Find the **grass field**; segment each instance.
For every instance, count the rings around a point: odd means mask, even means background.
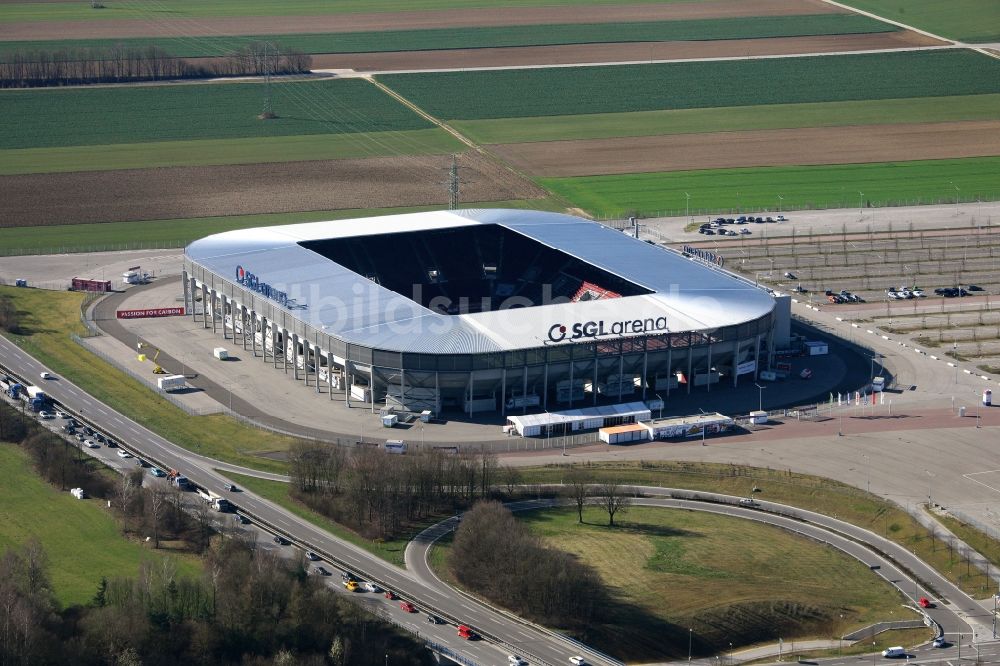
[[[140,48],[155,44],[169,54],[180,57],[199,57],[227,55],[238,45],[266,40],[305,53],[372,53],[377,52],[580,44],[591,43],[674,41],[694,41],[888,32],[898,30],[895,26],[860,15],[830,13],[826,14],[642,22],[636,23],[556,24],[366,32],[312,34],[266,35],[202,38],[131,38],[112,40],[58,40],[19,42],[0,42],[0,56],[15,51],[108,48],[119,45]]]
[[[69,333],[86,334],[80,318],[81,293],[48,291],[0,286],[0,293],[10,297],[21,316],[21,326],[29,332],[24,335],[7,335],[56,373],[69,379],[86,391],[141,424],[191,451],[218,459],[267,471],[282,472],[287,469],[287,464],[259,455],[268,452],[288,450],[293,438],[243,426],[234,419],[219,415],[192,417],[159,396],[147,387],[82,348],[69,338]]]
[[[945,37],[968,42],[1000,42],[1000,4],[993,0],[951,0],[945,3],[938,0],[842,0],[845,4]]]
[[[607,526],[607,516],[598,508],[585,509],[583,525],[578,524],[575,508],[517,513],[548,545],[570,553],[597,570],[615,598],[610,622],[587,636],[600,649],[627,661],[651,660],[659,655],[680,658],[687,653],[687,628],[693,629],[696,655],[723,652],[731,641],[734,647],[783,638],[785,642],[807,637],[830,639],[881,619],[900,619],[901,595],[859,562],[836,551],[777,528],[735,518],[692,512],[633,506],[614,529]]]
[[[638,112],[454,121],[450,125],[479,144],[492,144],[619,137],[810,127],[1000,119],[1000,94],[979,95],[750,106],[646,111]]]
[[[113,223],[0,228],[0,255],[47,254],[57,253],[182,247],[192,241],[211,234],[252,227],[397,214],[441,209],[441,205],[424,207],[409,207],[296,212],[287,213],[122,222]],[[519,200],[476,203],[476,207],[509,208],[560,211],[565,210],[560,203],[550,198]]]
[[[986,598],[995,584],[983,574],[973,568],[968,575],[963,561],[957,553],[950,553],[942,543],[930,538],[930,533],[912,517],[901,509],[859,489],[830,479],[778,470],[709,463],[595,463],[584,468],[602,479],[617,479],[620,483],[701,490],[747,497],[755,486],[761,489],[760,498],[829,515],[878,533],[911,550],[920,558],[973,596]],[[525,483],[564,483],[567,466],[548,466],[540,468],[522,468]]]
[[[1000,92],[1000,61],[965,49],[895,53],[589,67],[388,75],[377,78],[436,117],[449,120],[567,115],[693,108],[963,95]]]
[[[701,212],[778,210],[780,194],[784,210],[819,208],[849,208],[868,201],[874,206],[945,202],[954,202],[957,197],[964,201],[1000,199],[1000,185],[996,178],[1000,165],[1000,157],[843,165],[773,167],[642,173],[633,174],[541,179],[541,185],[595,216],[612,217],[635,211],[642,215],[654,215],[664,211],[685,211],[685,193],[690,193],[690,209]]]
[[[136,19],[170,21],[187,18],[218,17],[315,15],[440,10],[478,8],[486,9],[549,6],[565,6],[681,2],[690,0],[340,0],[336,2],[321,0],[289,0],[276,4],[267,0],[218,0],[208,3],[198,0],[168,0],[153,2],[123,2],[116,0],[102,0],[103,9],[91,9],[89,3],[67,2],[13,2],[0,4],[0,23],[19,21],[47,21]]]
[[[2,91],[4,113],[0,118],[0,149],[76,146],[202,139],[224,139],[428,129],[431,124],[366,81],[346,79],[273,84],[273,105],[280,118],[264,122],[256,119],[263,105],[265,90],[263,83],[213,83]]]
[[[466,147],[448,132],[436,127],[431,129],[371,133],[360,136],[354,133],[296,136],[133,143],[0,150],[0,175],[190,166],[268,163],[374,157],[379,156],[439,154],[462,151]]]
[[[290,497],[290,485],[287,483],[262,479],[219,470],[220,473],[247,489],[281,506],[300,517],[346,541],[352,543],[398,567],[405,568],[404,555],[409,538],[401,538],[389,541],[373,541],[365,538],[339,524],[332,521]]]
[[[123,537],[113,516],[96,500],[78,501],[67,492],[60,492],[42,480],[34,471],[26,454],[13,444],[0,444],[0,475],[5,480],[0,486],[0,549],[23,544],[30,537],[36,537],[44,547],[50,559],[50,572],[56,597],[63,606],[85,604],[92,599],[102,576],[135,576],[139,562],[146,558],[154,559],[162,556]],[[195,575],[200,568],[196,556],[173,554],[179,573]]]

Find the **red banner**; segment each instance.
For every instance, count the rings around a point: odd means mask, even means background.
[[[185,311],[183,307],[169,307],[165,308],[138,309],[126,310],[117,310],[116,315],[118,319],[153,318],[158,317],[175,316],[184,315]]]

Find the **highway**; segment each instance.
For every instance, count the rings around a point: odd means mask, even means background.
[[[237,507],[258,521],[285,535],[295,543],[324,555],[336,566],[349,569],[361,578],[374,581],[416,604],[419,610],[433,609],[436,614],[453,623],[465,623],[500,645],[487,640],[471,641],[460,639],[453,625],[436,626],[426,621],[424,613],[408,614],[399,608],[399,602],[368,594],[364,603],[413,631],[447,647],[478,665],[507,664],[507,655],[513,653],[523,656],[532,664],[568,665],[568,657],[582,653],[591,665],[608,666],[621,663],[593,651],[586,651],[569,639],[500,613],[476,601],[458,595],[449,588],[437,588],[426,585],[411,574],[388,563],[356,546],[338,538],[251,492],[229,493],[226,489],[231,482],[216,471],[217,462],[188,452],[111,408],[62,377],[50,380],[34,380],[47,368],[6,338],[0,337],[0,359],[5,367],[34,384],[41,384],[51,397],[153,464],[168,469],[176,469],[201,488],[229,497]],[[110,454],[103,448],[105,458]]]

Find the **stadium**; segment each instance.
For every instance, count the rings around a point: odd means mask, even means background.
[[[559,410],[669,399],[672,392],[712,391],[756,379],[759,370],[788,337],[788,307],[765,290],[698,257],[652,245],[605,226],[568,215],[536,211],[491,209],[443,211],[257,228],[212,235],[190,244],[185,250],[183,280],[185,309],[197,321],[336,401],[415,412],[479,414]]]

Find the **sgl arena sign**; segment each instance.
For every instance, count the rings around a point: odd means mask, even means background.
[[[241,265],[236,266],[236,281],[241,285],[270,299],[274,300],[283,306],[287,306],[289,301],[287,293],[273,287],[269,284],[261,281],[256,275],[245,270]]]
[[[548,331],[548,339],[554,343],[561,342],[565,340],[577,340],[587,338],[594,338],[668,332],[669,330],[666,317],[615,321],[607,323],[603,320],[598,321],[578,322],[569,325],[553,324]]]

